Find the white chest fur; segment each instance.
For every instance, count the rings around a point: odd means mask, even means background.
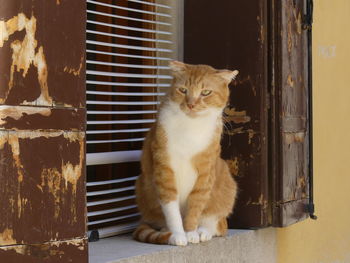
[[[178,196],[182,212],[184,211],[186,204],[187,198],[193,188],[198,175],[192,164],[192,157],[206,149],[211,141],[215,132],[217,125],[222,125],[219,117],[221,114],[221,110],[217,109],[209,110],[207,114],[193,118],[190,117],[183,113],[177,104],[170,102],[163,107],[159,117],[160,122],[167,136],[167,148],[171,167],[174,171],[177,185]]]

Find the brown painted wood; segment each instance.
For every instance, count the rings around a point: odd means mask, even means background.
[[[75,240],[64,241],[50,242],[41,244],[29,245],[18,245],[12,246],[0,247],[0,256],[1,262],[12,263],[18,263],[22,262],[29,263],[63,263],[88,262],[87,243],[87,239],[73,239]]]
[[[85,110],[85,26],[86,2],[81,0],[73,1],[64,0],[50,1],[28,0],[8,1],[0,0],[0,169],[0,262],[87,262],[85,175],[85,127],[86,123]]]
[[[231,83],[230,87],[231,93],[229,105],[225,110],[225,128],[222,143],[222,157],[230,161],[231,171],[238,183],[239,191],[236,207],[230,221],[230,227],[241,228],[257,228],[267,226],[269,222],[269,207],[267,161],[267,120],[268,116],[267,101],[267,53],[268,49],[267,38],[267,2],[263,0],[253,1],[224,0],[219,2],[207,0],[202,1],[186,0],[185,5],[184,54],[185,62],[195,64],[209,64],[216,68],[236,69],[240,72],[236,80]]]
[[[35,129],[36,130],[44,130],[48,129],[53,130],[81,131],[85,131],[85,123],[86,113],[85,109],[80,108],[78,109],[54,108],[44,107],[8,106],[0,105],[0,129],[27,130]]]
[[[212,1],[203,1],[200,6],[195,0],[185,1],[185,61],[194,64],[209,64],[217,68],[239,69],[240,73],[230,86],[231,92],[230,103],[224,112],[225,128],[222,144],[222,156],[227,159],[240,188],[236,207],[230,221],[230,227],[255,228],[271,225],[278,226],[286,226],[304,219],[308,216],[306,209],[308,194],[309,141],[307,82],[308,84],[307,67],[307,36],[302,27],[305,0],[269,1],[223,1],[219,3]]]
[[[308,99],[307,85],[308,81],[307,60],[308,51],[307,46],[307,32],[302,27],[306,1],[302,0],[291,1],[291,0],[271,2],[271,34],[274,56],[274,63],[271,68],[272,80],[271,92],[272,96],[272,123],[271,166],[273,178],[272,191],[273,225],[281,227],[297,222],[308,217],[308,213],[306,209],[309,185],[308,179],[309,175],[309,130],[307,121],[308,117]]]
[[[0,21],[7,22],[14,21],[8,29],[11,34],[2,41],[0,39],[0,104],[15,105],[42,105],[47,106],[56,105],[62,107],[85,107],[85,92],[81,89],[85,84],[84,68],[85,64],[85,35],[82,31],[85,27],[86,2],[80,0],[76,1],[60,0],[45,1],[33,0],[26,1],[22,0],[14,1],[0,0]],[[28,56],[14,64],[13,55],[17,54],[11,46],[26,43],[31,44],[23,48],[23,54]],[[15,21],[18,17],[25,22],[26,27],[18,27]],[[12,75],[14,83],[10,84]],[[17,65],[11,70],[11,65]],[[32,44],[35,50],[30,49]]]

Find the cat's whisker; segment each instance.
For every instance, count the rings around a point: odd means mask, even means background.
[[[227,116],[223,115],[222,117],[223,119],[223,131],[228,131],[232,130],[233,126],[231,122],[229,120]],[[228,144],[230,147],[231,143],[231,137],[230,135],[228,136],[229,138]]]

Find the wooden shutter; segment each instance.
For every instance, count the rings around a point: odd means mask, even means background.
[[[233,216],[230,221],[230,227],[245,228],[262,227],[268,225],[268,204],[269,206],[267,163],[267,122],[268,118],[267,103],[267,53],[268,49],[266,32],[267,16],[266,0],[254,1],[235,1],[229,0],[219,1],[203,0],[200,5],[194,0],[186,0],[185,5],[184,57],[186,62],[209,64],[217,68],[238,69],[239,74],[236,80],[230,84],[231,93],[229,105],[225,110],[225,126],[222,144],[222,157],[230,162],[231,171],[238,183],[240,188],[236,207]]]
[[[306,208],[309,201],[309,170],[310,166],[308,92],[308,56],[307,33],[302,28],[305,11],[305,0],[270,1],[266,0],[252,1],[226,0],[218,2],[207,0],[201,1],[200,6],[196,0],[187,0],[185,4],[185,20],[184,53],[185,61],[189,63],[200,63],[209,64],[217,68],[239,69],[238,78],[230,84],[231,95],[229,104],[224,113],[225,129],[222,142],[222,155],[230,164],[231,171],[238,183],[240,189],[236,207],[230,221],[230,226],[240,228],[256,228],[270,226],[284,226],[306,218],[309,214]]]
[[[169,87],[171,78],[168,63],[176,54],[176,41],[174,37],[175,22],[173,6],[170,1],[155,1],[127,0],[116,1],[108,0],[87,0],[87,90],[87,188],[88,226],[89,230],[98,230],[99,236],[104,237],[130,231],[135,228],[139,217],[135,202],[134,183],[140,171],[139,163],[144,135],[155,121],[158,106],[166,88]]]
[[[272,76],[271,96],[272,100],[271,137],[271,155],[272,194],[273,198],[272,202],[273,226],[286,226],[304,219],[308,216],[307,206],[309,202],[309,167],[310,163],[309,138],[309,117],[308,106],[309,102],[308,93],[308,33],[303,27],[306,12],[306,0],[291,1],[276,1],[271,2],[271,24],[273,55],[273,64],[271,64]]]
[[[0,0],[0,263],[25,262],[74,262],[79,263],[88,261],[86,230],[85,157],[85,0],[67,1],[18,0],[14,1]]]

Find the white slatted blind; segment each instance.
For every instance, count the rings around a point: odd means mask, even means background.
[[[88,225],[89,230],[99,230],[100,238],[130,231],[135,228],[139,216],[135,202],[135,181],[140,171],[139,163],[142,145],[146,133],[155,121],[158,106],[171,80],[169,73],[168,61],[177,57],[176,18],[175,1],[167,0],[87,0],[87,19],[86,42],[87,58],[86,62],[87,108],[87,190]]]

